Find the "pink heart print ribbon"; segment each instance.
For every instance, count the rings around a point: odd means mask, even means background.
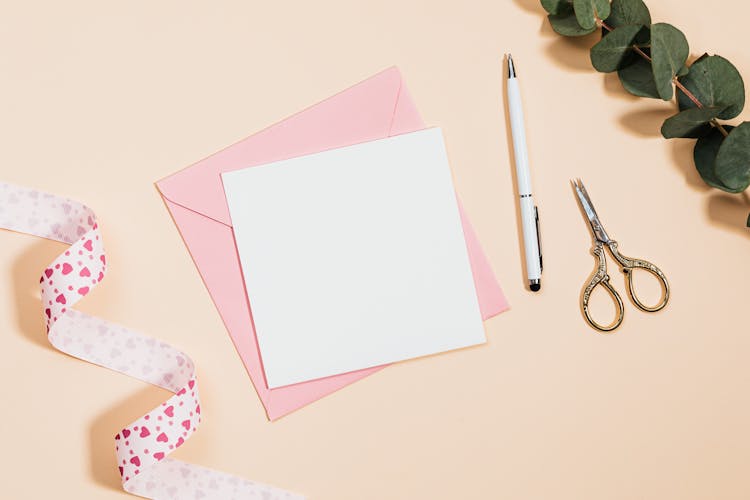
[[[174,395],[165,402],[122,429],[115,437],[116,455],[124,491],[151,499],[278,500],[296,500],[304,498],[295,494],[235,477],[221,472],[168,458],[169,454],[184,443],[193,433],[201,421],[201,409],[193,362],[188,356],[167,344],[129,329],[77,311],[72,307],[95,288],[105,276],[107,264],[100,230],[93,211],[85,205],[50,194],[0,182],[0,228],[34,235],[70,244],[69,248],[45,268],[40,278],[42,304],[50,343],[64,353],[128,375],[171,391]]]

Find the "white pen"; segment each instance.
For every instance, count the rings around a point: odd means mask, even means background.
[[[533,199],[525,130],[520,91],[516,72],[512,57],[508,53],[508,77],[507,88],[509,112],[514,149],[516,172],[524,242],[526,270],[530,289],[535,292],[539,291],[541,287],[542,257],[540,240],[538,211]]]

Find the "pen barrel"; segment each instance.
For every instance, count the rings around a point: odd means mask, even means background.
[[[507,88],[509,113],[513,143],[521,219],[524,242],[526,274],[529,281],[540,279],[542,271],[541,254],[538,229],[538,212],[533,198],[524,120],[523,115],[522,102],[517,78],[509,78]]]

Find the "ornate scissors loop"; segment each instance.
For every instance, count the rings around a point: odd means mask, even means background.
[[[621,297],[611,285],[606,263],[605,246],[607,247],[625,275],[630,299],[638,308],[645,312],[656,312],[664,308],[669,301],[670,291],[667,279],[663,272],[653,264],[645,260],[626,257],[619,252],[618,245],[616,241],[609,238],[600,221],[588,194],[580,179],[572,182],[579,202],[590,224],[594,240],[594,247],[591,251],[597,259],[597,267],[592,278],[584,289],[582,299],[582,306],[585,318],[592,327],[602,332],[612,332],[620,326],[624,317],[624,309]],[[606,326],[600,324],[591,317],[589,307],[589,302],[592,292],[598,286],[604,287],[614,301],[616,310],[616,318],[610,325]],[[654,275],[658,280],[662,289],[662,297],[659,303],[653,306],[647,306],[638,297],[633,286],[633,272],[639,269],[644,270]]]

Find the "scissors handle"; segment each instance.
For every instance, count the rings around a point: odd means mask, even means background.
[[[608,245],[612,254],[622,267],[622,271],[625,275],[628,287],[628,292],[631,299],[636,306],[643,311],[648,312],[656,312],[661,310],[667,305],[670,295],[670,289],[668,281],[664,273],[655,265],[645,260],[626,257],[619,253],[617,241],[611,241]],[[647,306],[637,297],[633,283],[633,271],[639,269],[645,270],[655,276],[659,282],[662,289],[662,300],[654,306]]]
[[[582,304],[584,315],[588,323],[594,328],[602,332],[612,332],[620,326],[623,320],[624,314],[624,309],[622,300],[620,296],[610,284],[610,278],[607,272],[606,260],[605,258],[603,244],[597,241],[595,246],[592,251],[597,258],[597,269],[589,283],[586,286],[583,293]],[[591,317],[589,309],[589,301],[592,293],[597,286],[601,286],[605,288],[614,301],[616,310],[616,318],[610,325],[606,326],[600,324]]]

